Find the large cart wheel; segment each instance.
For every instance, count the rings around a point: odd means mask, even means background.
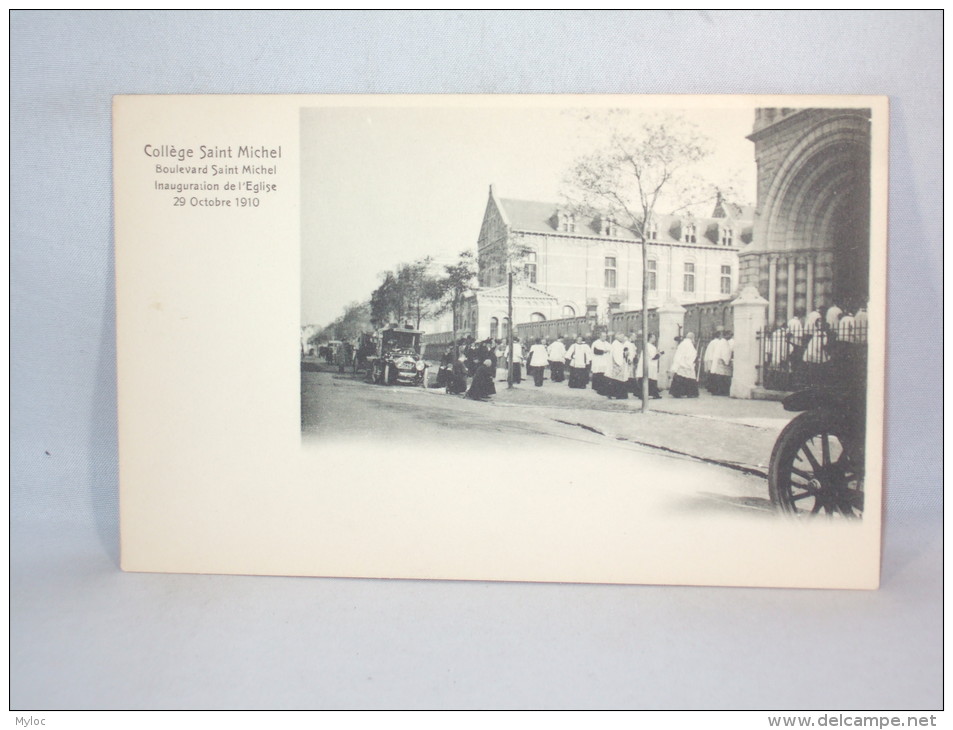
[[[851,518],[862,517],[864,504],[863,481],[863,435],[842,415],[826,410],[812,410],[797,416],[782,431],[773,449],[769,472],[769,490],[771,499],[783,512],[797,516],[821,514]]]

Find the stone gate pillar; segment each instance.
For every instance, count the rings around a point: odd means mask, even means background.
[[[684,320],[685,308],[672,299],[658,308],[659,324],[659,334],[658,347],[659,351],[664,353],[661,357],[659,363],[659,389],[666,389],[670,386],[671,375],[669,371],[677,345],[674,338],[680,335]]]
[[[757,335],[758,331],[764,329],[769,302],[761,296],[756,288],[748,286],[744,289],[736,300],[732,302],[734,343],[733,364],[733,372],[730,393],[731,397],[749,399],[755,386],[759,361],[759,352]]]

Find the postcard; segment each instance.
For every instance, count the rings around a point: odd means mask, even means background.
[[[886,98],[867,96],[577,96],[566,95],[252,96],[115,96],[113,145],[122,568],[129,571],[388,578],[873,589],[879,585],[882,508],[888,112]]]

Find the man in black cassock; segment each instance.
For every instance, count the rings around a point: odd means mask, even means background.
[[[447,392],[451,394],[464,394],[467,389],[467,378],[468,372],[465,355],[461,354],[457,361],[453,364],[447,388]]]
[[[482,364],[478,367],[467,395],[471,399],[484,401],[496,393],[494,381],[495,370],[490,359],[485,359]]]

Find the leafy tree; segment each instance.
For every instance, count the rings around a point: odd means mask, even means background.
[[[422,320],[432,315],[441,297],[439,278],[430,273],[432,260],[429,256],[411,263],[403,263],[397,266],[395,270],[382,273],[382,283],[372,294],[370,300],[370,317],[375,326],[379,327],[391,322],[402,323],[410,319],[414,320],[418,329]]]
[[[371,328],[370,313],[370,307],[368,302],[353,302],[346,307],[341,315],[310,339],[315,342],[326,340],[350,340],[355,339],[362,333]]]
[[[456,263],[444,266],[445,276],[438,280],[438,290],[439,298],[438,303],[433,313],[439,315],[449,311],[452,316],[452,329],[454,357],[457,358],[457,324],[461,305],[466,295],[473,290],[476,268],[473,252],[469,251],[462,251]]]
[[[374,327],[380,327],[392,321],[398,321],[402,319],[404,314],[404,303],[397,278],[393,272],[384,272],[382,276],[382,283],[372,294],[370,300],[370,317]]]
[[[397,281],[401,291],[406,310],[406,316],[415,319],[415,326],[418,330],[422,320],[431,316],[437,308],[441,295],[439,279],[430,273],[432,260],[429,256],[409,264],[401,264],[398,270]]]
[[[587,215],[609,216],[615,226],[631,231],[642,245],[642,352],[646,352],[648,331],[648,249],[645,235],[655,214],[661,210],[672,212],[689,209],[705,201],[714,200],[718,190],[698,174],[698,166],[710,153],[709,142],[695,125],[674,114],[650,114],[626,110],[612,110],[601,115],[589,115],[583,119],[601,141],[592,152],[577,159],[566,176],[566,196],[576,209]],[[642,411],[648,410],[648,378],[643,376]]]

